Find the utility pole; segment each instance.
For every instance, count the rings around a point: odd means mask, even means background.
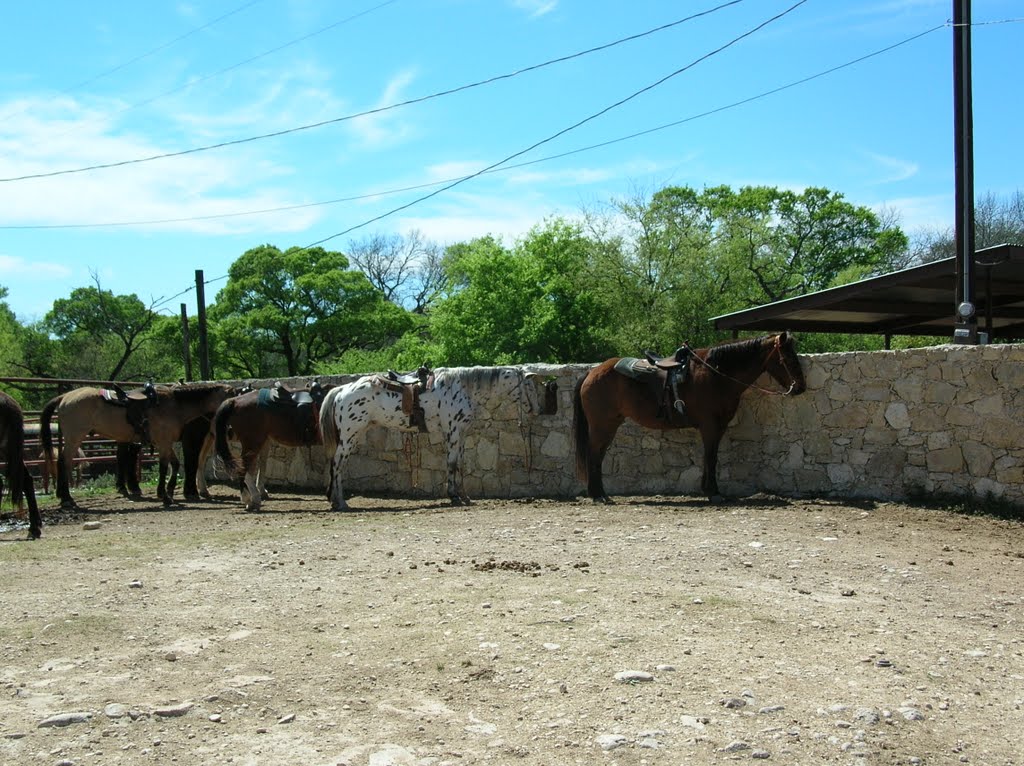
[[[956,263],[955,321],[953,343],[975,344],[979,342],[975,296],[974,260],[975,256],[972,77],[971,70],[971,15],[970,0],[953,0],[954,78],[955,229]]]
[[[180,312],[182,325],[183,355],[186,382],[192,382],[192,371],[190,347],[190,337],[187,308],[186,303],[180,303]]]
[[[197,318],[198,322],[198,338],[201,380],[206,381],[211,379],[211,373],[209,357],[206,312],[203,270],[195,270],[198,310]]]

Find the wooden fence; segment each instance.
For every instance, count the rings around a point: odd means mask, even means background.
[[[73,458],[73,462],[83,473],[87,470],[94,474],[115,472],[116,468],[116,442],[102,437],[91,435],[82,443],[81,454]],[[25,462],[33,477],[41,481],[41,487],[47,486],[52,478],[55,484],[55,477],[49,477],[45,464],[40,433],[40,411],[24,411],[25,431],[24,454]],[[0,383],[23,390],[46,391],[56,395],[80,386],[111,387],[112,382],[76,379],[6,378],[0,378]],[[142,451],[136,469],[137,475],[141,475],[142,469],[159,462],[152,449]],[[54,450],[60,445],[59,419],[55,415],[51,422]],[[125,389],[141,387],[141,382],[123,381],[116,384]]]

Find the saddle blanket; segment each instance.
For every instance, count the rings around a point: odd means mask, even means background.
[[[614,366],[615,371],[626,376],[636,380],[647,379],[658,373],[658,369],[644,359],[625,357],[617,362]]]

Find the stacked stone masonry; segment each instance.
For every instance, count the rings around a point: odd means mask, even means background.
[[[808,386],[803,396],[786,397],[749,389],[721,445],[718,479],[723,493],[735,497],[761,492],[783,495],[901,500],[922,495],[992,498],[1024,506],[1024,345],[942,346],[914,350],[800,355]],[[470,497],[566,497],[583,493],[583,485],[576,479],[572,435],[572,398],[575,385],[592,365],[523,365],[525,369],[558,379],[558,413],[519,421],[519,410],[507,400],[477,396],[466,448],[465,485]],[[690,429],[672,432],[648,431],[628,422],[622,426],[605,460],[605,486],[611,494],[699,495],[702,455],[699,433]],[[345,487],[350,494],[387,494],[443,498],[445,494],[445,455],[439,434],[413,434],[373,427],[346,466]],[[292,449],[274,446],[268,469],[268,483],[310,489],[325,489],[329,470],[328,456],[322,447]],[[345,383],[359,376],[321,377],[323,383]],[[778,391],[778,386],[764,376],[756,385]],[[307,381],[294,379],[286,382],[300,387]]]

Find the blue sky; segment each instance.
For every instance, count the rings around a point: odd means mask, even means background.
[[[317,244],[344,252],[352,240],[416,230],[441,245],[493,233],[509,243],[549,216],[573,217],[672,184],[695,186],[762,184],[796,189],[824,185],[855,204],[896,211],[906,232],[951,226],[953,214],[952,0],[767,0],[632,0],[196,0],[192,2],[40,0],[7,8],[0,69],[0,281],[10,291],[7,302],[23,322],[40,318],[73,288],[97,284],[177,315],[181,302],[196,312],[195,271],[203,270],[211,302],[231,265],[246,249],[266,243],[283,248]],[[1020,72],[1024,71],[1024,8],[1019,0],[974,0],[973,33],[975,192],[1009,196],[1021,188],[1024,153]],[[508,163],[443,191],[444,183],[479,172],[515,155]],[[641,37],[587,53],[636,34]]]

